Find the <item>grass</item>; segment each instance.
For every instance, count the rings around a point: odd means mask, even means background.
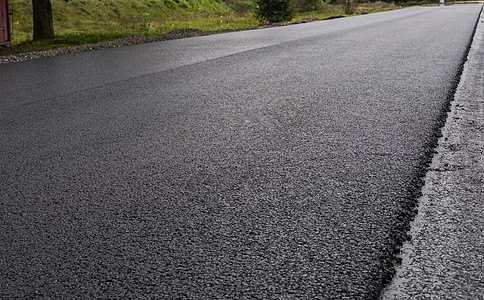
[[[313,16],[319,19],[322,19],[334,16],[340,16],[338,15],[349,16],[344,13],[343,5],[337,4],[326,4],[322,3],[317,10],[296,13],[295,19],[301,19],[306,17]],[[355,13],[352,15],[357,15],[370,13],[377,12],[382,12],[399,8],[400,7],[393,3],[377,2],[366,2],[359,4],[355,9]]]
[[[253,13],[254,3],[250,0],[52,0],[55,38],[51,40],[32,42],[32,7],[31,0],[10,0],[13,26],[12,47],[5,49],[0,49],[0,55],[6,55],[18,53],[51,49],[60,47],[77,45],[115,39],[128,34],[157,35],[169,32],[175,29],[192,28],[207,31],[226,29],[232,29],[255,26],[259,24]],[[343,15],[343,7],[338,4],[326,4],[322,2],[316,10],[296,13],[294,20],[299,20],[303,18],[312,16],[321,19],[337,15]],[[356,14],[395,9],[397,5],[380,2],[360,4],[356,10]]]

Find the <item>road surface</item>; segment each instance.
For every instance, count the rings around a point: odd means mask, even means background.
[[[0,229],[0,299],[144,298],[149,299],[376,299],[392,275],[394,247],[405,239],[426,166],[442,125],[481,9],[480,5],[443,7],[423,7],[305,24],[155,43],[0,65]]]

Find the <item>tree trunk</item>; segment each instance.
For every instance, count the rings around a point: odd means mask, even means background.
[[[50,0],[32,0],[33,10],[33,22],[34,32],[33,39],[38,40],[52,38],[54,37],[53,23],[52,12],[52,8]]]

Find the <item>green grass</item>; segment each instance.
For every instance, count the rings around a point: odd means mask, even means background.
[[[207,31],[257,26],[259,23],[254,16],[254,2],[250,0],[67,0],[52,0],[54,25],[55,39],[46,41],[32,42],[32,5],[31,0],[10,0],[11,7],[13,14],[13,34],[12,38],[13,46],[7,49],[0,49],[0,55],[5,55],[17,53],[50,49],[58,47],[83,44],[115,39],[128,34],[157,35],[169,32],[175,29],[192,28]],[[343,10],[340,4],[324,4],[322,1],[317,10],[297,13],[294,19],[298,20],[307,17],[313,16],[321,19],[336,15],[343,15]],[[361,4],[357,9],[356,13],[366,13],[377,10],[381,11],[397,8],[392,4],[379,2]]]
[[[134,34],[153,35],[165,33],[174,29],[190,27],[202,30],[214,30],[257,25],[257,21],[253,18],[248,1],[231,1],[233,2],[210,0],[68,0],[52,0],[54,27],[55,33],[60,35],[69,34],[85,34],[89,35],[94,33],[111,34]],[[14,45],[31,40],[33,28],[31,0],[10,0],[13,13],[13,41]],[[231,2],[246,3],[246,9],[241,9],[244,5],[235,5]]]

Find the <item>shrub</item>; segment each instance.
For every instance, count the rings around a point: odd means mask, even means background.
[[[293,4],[291,0],[255,0],[256,7],[255,10],[256,17],[261,21],[267,21],[271,23],[275,23],[279,22],[288,21],[292,19],[294,15],[294,8]]]
[[[360,1],[358,0],[340,0],[341,3],[342,1],[344,12],[345,14],[349,15],[353,14]]]
[[[301,12],[312,11],[316,10],[321,7],[321,6],[323,2],[322,0],[293,0],[295,4],[296,8],[297,11]]]

